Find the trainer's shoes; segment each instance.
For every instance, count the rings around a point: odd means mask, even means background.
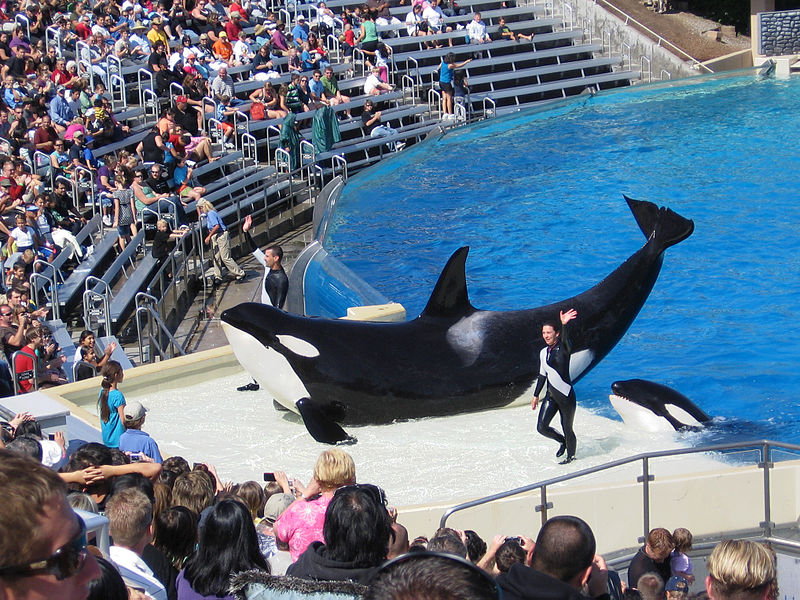
[[[244,280],[246,276],[246,272],[245,272],[240,275],[234,277],[234,279],[236,282],[240,282]]]
[[[575,456],[568,456],[558,464],[564,465],[568,464],[574,461],[575,460]]]
[[[237,391],[257,391],[260,389],[260,385],[256,382],[252,382],[245,385],[237,387]]]
[[[556,454],[556,456],[557,458],[562,456],[565,453],[566,449],[566,445],[562,443],[559,448]]]
[[[107,214],[102,217],[102,221],[105,226],[110,228],[113,224],[112,216]]]

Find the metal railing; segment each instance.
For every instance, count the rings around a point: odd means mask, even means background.
[[[602,4],[605,9],[616,13],[621,16],[626,26],[633,26],[654,39],[659,47],[666,47],[672,52],[691,62],[694,67],[704,69],[708,74],[714,71],[681,49],[623,11],[611,4],[606,0],[594,0],[594,4]]]
[[[32,359],[33,368],[32,369],[33,376],[32,381],[32,386],[33,390],[39,390],[39,361],[37,357],[21,350],[12,353],[10,369],[13,379],[14,387],[14,396],[19,395],[21,391],[19,384],[20,378],[16,368],[18,356],[26,356]]]
[[[650,463],[653,459],[746,449],[759,451],[760,457],[757,467],[763,471],[763,521],[757,523],[764,537],[770,537],[775,529],[775,524],[772,520],[770,479],[770,471],[774,466],[771,456],[773,449],[800,451],[800,445],[790,444],[766,440],[751,441],[644,453],[621,459],[558,477],[535,483],[457,505],[447,509],[440,518],[440,527],[445,527],[449,517],[458,512],[522,494],[538,491],[540,495],[539,504],[535,506],[536,512],[541,512],[541,524],[548,520],[548,511],[554,508],[554,504],[548,501],[547,492],[549,488],[557,484],[580,479],[586,476],[607,471],[624,465],[641,462],[641,475],[637,477],[637,482],[641,484],[643,517],[641,542],[645,539],[651,528],[650,509],[651,492],[649,487],[656,477],[650,472]]]
[[[85,290],[83,296],[83,316],[85,327],[99,332],[100,327],[104,327],[106,336],[112,335],[111,326],[111,312],[110,308],[111,296],[111,289],[108,283],[97,277],[90,275],[85,282]],[[94,288],[100,286],[101,292],[94,291]]]
[[[139,360],[141,364],[155,362],[155,352],[161,360],[165,360],[186,354],[185,350],[177,340],[163,321],[158,311],[159,300],[155,296],[142,292],[136,293],[135,302],[136,308],[135,313],[139,352]],[[167,342],[163,348],[162,345],[163,340]],[[142,323],[146,317],[146,323]]]
[[[648,82],[652,82],[652,68],[650,59],[647,56],[643,55],[640,58],[640,67],[641,65],[640,74],[640,79],[645,80],[645,77]]]

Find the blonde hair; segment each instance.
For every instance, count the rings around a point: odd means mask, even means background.
[[[355,464],[351,456],[346,452],[342,450],[334,448],[323,452],[317,460],[314,469],[314,477],[324,491],[329,491],[337,489],[342,486],[355,482],[356,477],[355,468]]]
[[[708,559],[708,570],[710,578],[709,594],[716,599],[722,598],[742,600],[762,598],[769,589],[768,599],[777,597],[776,569],[774,552],[761,543],[744,540],[725,540],[715,547]]]
[[[128,488],[115,493],[108,500],[105,513],[109,520],[109,531],[116,545],[131,548],[139,543],[153,521],[153,507],[148,497],[140,490],[136,488]]]
[[[202,198],[197,202],[197,206],[205,213],[215,210],[213,204],[207,200]]]

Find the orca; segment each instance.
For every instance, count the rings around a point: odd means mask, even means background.
[[[702,428],[712,419],[688,398],[679,392],[665,385],[640,379],[613,382],[611,386],[613,394],[608,397],[612,405],[627,425],[633,426],[642,431],[652,432]]]
[[[573,349],[569,370],[575,383],[604,357],[624,335],[650,294],[661,268],[665,249],[691,236],[695,223],[666,208],[624,197],[647,240],[644,245],[598,284],[577,296],[539,308],[510,311],[477,310],[469,301],[465,272],[468,247],[459,248],[447,262],[420,317],[402,323],[377,323],[299,316],[257,303],[243,303],[221,313],[222,326],[240,363],[279,404],[301,415],[310,434],[319,442],[330,443],[353,441],[339,424],[383,424],[398,420],[447,415],[497,408],[529,400],[539,371],[539,350],[545,345],[540,332],[544,322],[558,317],[559,311],[575,308],[579,315],[569,329]]]

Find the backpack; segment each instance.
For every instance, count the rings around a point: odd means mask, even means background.
[[[251,103],[250,114],[250,118],[253,120],[261,120],[265,119],[266,115],[265,106],[262,102],[255,101]]]

